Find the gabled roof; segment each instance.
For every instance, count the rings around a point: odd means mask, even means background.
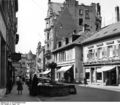
[[[50,2],[50,7],[53,11],[54,13],[58,15],[59,13],[60,10],[61,12],[61,7],[63,7],[63,3]]]
[[[70,47],[77,45],[81,45],[81,44],[84,40],[92,35],[93,35],[93,33],[85,32],[81,32],[77,34],[81,36],[79,37],[74,41],[73,42],[61,47],[56,49],[52,51],[52,53],[59,52],[57,51],[63,50]]]
[[[83,41],[83,43],[86,43],[94,41],[102,38],[106,38],[112,36],[112,35],[116,36],[119,32],[120,34],[120,22],[116,23],[115,23],[107,26],[103,28],[99,31],[95,33],[95,34]]]
[[[63,39],[61,38],[66,37],[70,36],[70,34],[74,32],[75,29],[77,29],[77,25],[76,25],[74,20],[67,7],[63,9],[65,10],[63,11],[62,11],[60,15],[57,19],[56,24],[55,22],[56,28],[56,35],[57,41]]]

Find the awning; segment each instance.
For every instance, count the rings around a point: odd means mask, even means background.
[[[51,70],[47,70],[41,73],[39,74],[47,74],[51,72]]]
[[[57,72],[65,72],[71,68],[73,66],[63,66],[65,67],[61,67]]]
[[[104,66],[99,69],[97,69],[97,72],[103,72],[101,71],[105,72],[103,71],[109,71],[115,68],[115,66]]]
[[[90,69],[85,69],[85,72],[89,73],[90,71]]]

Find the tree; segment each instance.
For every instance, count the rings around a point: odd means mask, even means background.
[[[51,82],[54,83],[55,81],[55,69],[57,66],[58,65],[54,62],[48,64],[48,68],[52,69],[51,70]]]

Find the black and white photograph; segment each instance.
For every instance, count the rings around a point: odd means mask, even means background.
[[[0,0],[0,105],[21,105],[40,104],[43,102],[69,102],[68,104],[72,102],[120,102],[120,0]]]

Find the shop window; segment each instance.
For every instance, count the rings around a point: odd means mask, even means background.
[[[90,73],[85,73],[85,75],[86,79],[90,79]]]
[[[83,25],[83,19],[81,17],[79,20],[79,24],[80,26]]]
[[[102,73],[97,73],[97,80],[102,80]]]

